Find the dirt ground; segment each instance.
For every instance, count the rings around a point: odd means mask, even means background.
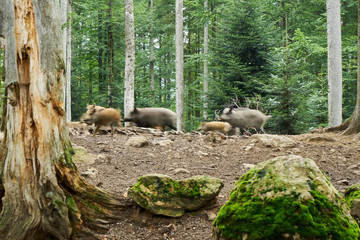
[[[73,145],[85,147],[89,153],[94,154],[94,162],[79,162],[75,164],[89,182],[117,195],[122,197],[127,196],[127,191],[136,181],[138,177],[151,173],[158,173],[165,174],[175,179],[181,179],[197,175],[206,175],[223,179],[224,186],[216,202],[194,212],[186,212],[182,217],[174,218],[152,215],[143,210],[129,199],[127,208],[117,223],[110,224],[107,232],[95,233],[98,238],[104,240],[146,240],[164,239],[185,240],[207,240],[211,239],[212,222],[222,205],[227,201],[231,188],[241,175],[247,172],[252,165],[279,156],[294,154],[313,159],[327,175],[338,190],[343,193],[345,188],[359,181],[360,171],[360,146],[353,136],[343,136],[339,134],[319,132],[292,136],[287,136],[296,142],[296,146],[291,148],[271,147],[265,147],[252,137],[244,136],[228,136],[209,134],[167,132],[163,133],[152,129],[128,128],[118,128],[113,137],[105,131],[94,137],[90,134],[87,127],[71,127],[69,131]],[[124,145],[131,136],[144,136],[150,144],[139,148]]]

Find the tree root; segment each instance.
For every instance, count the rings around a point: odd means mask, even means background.
[[[73,228],[73,235],[90,234],[85,228],[99,232],[106,232],[108,229],[108,224],[120,219],[121,213],[125,208],[130,206],[131,204],[128,200],[120,198],[110,193],[105,192],[95,186],[88,184],[75,168],[73,169],[63,165],[56,165],[56,170],[58,178],[59,184],[62,187],[66,194],[70,221]]]

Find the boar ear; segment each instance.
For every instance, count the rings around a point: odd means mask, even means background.
[[[228,113],[231,113],[234,107],[235,106],[231,105]]]
[[[134,105],[134,109],[133,112],[136,113],[138,111],[136,105]]]

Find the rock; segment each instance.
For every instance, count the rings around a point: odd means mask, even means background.
[[[204,138],[203,140],[207,142],[215,143],[219,143],[223,141],[224,139],[225,141],[225,137],[222,133],[216,132],[208,132]]]
[[[81,172],[82,177],[83,176],[88,177],[95,177],[97,175],[98,171],[98,170],[94,168],[90,168],[86,170],[87,171]]]
[[[94,160],[98,157],[96,155],[89,153],[88,152],[84,147],[75,145],[76,144],[72,144],[73,148],[75,152],[75,155],[72,156],[72,160],[76,163],[79,163],[92,164],[96,161]]]
[[[346,188],[345,191],[345,200],[348,205],[350,208],[352,217],[354,217],[357,221],[359,225],[360,223],[360,182]]]
[[[360,230],[357,224],[350,214],[349,210],[341,196],[324,173],[320,170],[313,160],[294,155],[279,157],[260,163],[239,178],[230,194],[230,199],[220,210],[213,224],[212,235],[212,240],[223,239],[310,239],[316,240],[325,239],[357,239],[360,235]]]
[[[153,142],[154,145],[164,146],[171,145],[172,143],[172,141],[168,139],[163,139],[165,140],[158,140]]]
[[[360,217],[360,198],[356,198],[353,200],[350,210],[351,208],[351,213],[352,217],[356,218],[354,219],[359,219]]]
[[[158,214],[173,217],[179,217],[183,214],[185,210],[195,210],[204,206],[217,196],[223,187],[223,182],[219,179],[207,176],[195,176],[181,180],[175,180],[166,175],[158,174],[151,174],[149,175],[145,175],[139,178],[137,182],[128,190],[128,196],[132,199],[139,205],[148,211],[154,214]]]
[[[256,165],[252,164],[245,163],[243,164],[242,165],[245,170],[248,170],[254,167]]]
[[[131,137],[127,140],[125,144],[126,146],[139,147],[143,147],[149,145],[149,144],[148,140],[144,137],[140,136],[133,136]]]
[[[178,168],[174,170],[174,173],[177,173],[175,174],[180,173],[185,173],[190,174],[190,171],[186,169],[182,168]]]
[[[314,137],[309,137],[308,140],[308,142],[338,142],[338,140],[334,138],[325,136],[312,136]]]
[[[286,148],[294,147],[296,146],[296,142],[289,138],[284,136],[275,135],[263,134],[255,134],[257,135],[253,135],[252,138],[256,139],[262,144],[266,147],[279,148],[277,147]]]
[[[209,221],[213,221],[217,218],[215,217],[218,215],[213,212],[207,212],[207,217]]]

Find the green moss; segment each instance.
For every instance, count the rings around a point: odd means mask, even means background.
[[[198,179],[183,181],[176,181],[169,178],[152,178],[140,177],[137,183],[131,187],[137,192],[139,192],[149,200],[153,202],[160,200],[161,201],[168,201],[168,199],[181,198],[195,199],[201,196],[203,187],[208,183],[206,179],[202,181]],[[146,199],[139,199],[137,200],[142,201],[138,204],[146,208],[148,204]],[[142,190],[142,186],[150,190],[151,193]],[[156,195],[152,194],[156,192]]]
[[[287,233],[292,235],[296,233],[300,235],[302,239],[336,239],[349,240],[357,239],[360,235],[360,231],[358,225],[346,216],[343,216],[342,208],[329,202],[326,197],[317,191],[310,191],[314,201],[300,202],[295,193],[289,196],[285,196],[275,197],[274,199],[255,196],[251,187],[248,188],[239,181],[237,186],[237,190],[232,192],[230,199],[221,209],[216,219],[213,224],[214,228],[218,229],[218,233],[226,239],[242,239],[244,234],[248,235],[247,240],[258,240],[283,239],[283,234]]]
[[[345,194],[345,203],[350,207],[351,207],[354,201],[354,199],[360,198],[360,188],[359,190],[357,185],[355,188],[350,187],[346,189]]]
[[[64,216],[66,212],[65,204],[62,198],[58,193],[51,191],[48,192],[47,191],[45,195],[48,200],[49,200],[48,205],[49,206],[53,207],[63,214]]]
[[[84,200],[80,202],[89,208],[94,210],[99,213],[104,213],[104,211],[100,208],[97,206],[92,204],[87,201]]]
[[[76,169],[76,166],[72,160],[72,156],[74,152],[74,150],[71,145],[67,145],[65,148],[64,155],[65,165],[73,169]]]

